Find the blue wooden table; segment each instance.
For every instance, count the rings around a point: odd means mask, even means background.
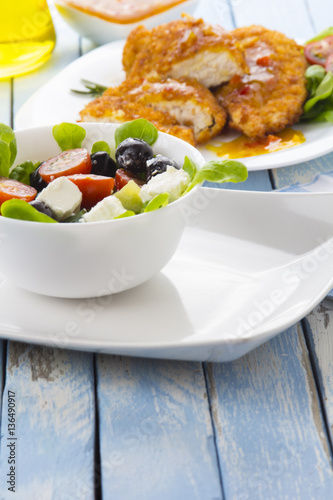
[[[39,500],[151,500],[281,500],[331,500],[333,496],[332,452],[333,420],[333,302],[327,298],[303,320],[241,359],[227,364],[149,360],[79,352],[0,340],[0,378],[2,407],[0,485],[0,499]],[[307,39],[333,23],[333,3],[329,0],[202,0],[197,13],[209,21],[218,22],[226,28],[256,24],[280,31],[291,37]],[[30,95],[70,62],[94,47],[90,41],[81,39],[52,11],[58,37],[57,47],[50,61],[36,73],[0,83],[0,122],[15,126],[15,113]],[[271,171],[252,172],[242,189],[267,191],[294,183],[309,181],[315,173],[333,170],[333,153],[313,161]],[[15,392],[17,441],[10,440],[8,434],[8,410]],[[16,466],[15,493],[9,490],[10,458],[11,448],[15,449]]]

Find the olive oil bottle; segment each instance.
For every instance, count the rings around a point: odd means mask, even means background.
[[[3,79],[23,74],[31,71],[37,68],[48,60],[55,45],[56,37],[55,32],[50,13],[46,0],[18,0],[12,1],[4,0],[0,0],[0,79]]]

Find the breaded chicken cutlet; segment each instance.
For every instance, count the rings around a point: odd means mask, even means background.
[[[150,31],[141,26],[131,32],[126,42],[123,53],[123,66],[128,77],[141,77],[146,78],[159,76],[177,79],[182,78],[195,79],[208,88],[217,86],[224,82],[228,82],[234,75],[243,75],[246,71],[243,54],[237,42],[231,33],[224,30],[221,26],[208,24],[201,19],[197,20],[187,17],[181,20],[177,20],[158,26]]]
[[[229,125],[252,138],[261,138],[270,133],[276,133],[297,122],[303,111],[302,107],[307,96],[305,75],[307,64],[301,48],[295,42],[279,32],[268,30],[260,26],[251,26],[251,27],[235,29],[232,34],[242,45],[250,73],[245,75],[232,78],[230,82],[217,90],[215,94],[220,104],[226,109],[229,116]]]
[[[192,144],[206,142],[211,138],[219,134],[226,121],[226,114],[210,91],[196,81],[181,79],[180,80],[152,78],[148,80],[134,79],[129,78],[118,87],[106,89],[103,96],[88,104],[80,114],[82,121],[92,121],[125,122],[139,117],[148,119],[160,130],[183,139]]]

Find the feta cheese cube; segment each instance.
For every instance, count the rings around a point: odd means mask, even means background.
[[[105,198],[96,204],[88,213],[84,214],[83,219],[86,222],[92,222],[96,221],[111,220],[127,211],[126,210],[119,199],[113,195],[112,195]]]
[[[169,202],[171,203],[179,198],[185,190],[190,182],[190,176],[182,169],[177,169],[172,166],[168,166],[166,171],[160,174],[153,176],[148,183],[142,186],[140,193],[141,198],[143,202],[149,201],[158,194],[169,193]]]
[[[79,211],[82,200],[82,194],[78,187],[75,184],[65,177],[59,177],[49,183],[47,187],[43,189],[36,199],[45,203],[55,214],[58,220],[62,220]]]

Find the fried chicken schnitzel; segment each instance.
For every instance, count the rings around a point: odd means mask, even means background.
[[[231,32],[242,46],[250,73],[242,76],[234,76],[230,82],[218,89],[215,93],[219,103],[226,109],[230,117],[229,125],[234,128],[253,138],[260,138],[270,133],[276,133],[297,122],[302,113],[302,106],[307,96],[306,83],[304,74],[307,66],[306,60],[300,47],[295,42],[279,32],[268,30],[260,26],[250,26],[252,27],[238,28]]]
[[[82,121],[92,121],[125,122],[139,117],[148,119],[160,130],[183,139],[192,144],[205,142],[220,133],[226,121],[226,114],[210,91],[196,81],[183,79],[177,80],[169,79],[152,78],[148,80],[134,79],[127,79],[118,87],[106,89],[103,96],[88,104],[80,114]]]
[[[231,33],[224,30],[221,26],[208,24],[201,19],[196,20],[189,17],[158,26],[150,31],[141,26],[132,31],[126,42],[123,53],[123,67],[129,77],[141,77],[146,78],[159,75],[163,77],[195,79],[208,88],[216,86],[228,81],[235,75],[243,75],[247,68],[239,45]]]

